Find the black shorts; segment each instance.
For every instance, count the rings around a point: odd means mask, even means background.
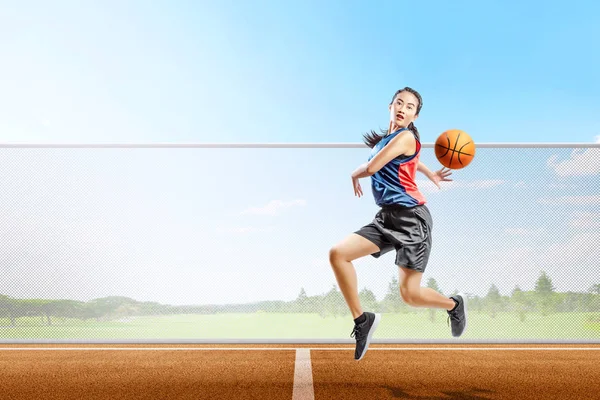
[[[424,272],[430,255],[432,239],[431,235],[433,224],[431,215],[425,204],[413,207],[393,206],[384,206],[376,215],[372,222],[364,226],[355,233],[369,240],[379,247],[380,251],[371,255],[376,258],[394,249],[396,250],[396,265]]]

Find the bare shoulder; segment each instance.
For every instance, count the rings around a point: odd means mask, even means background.
[[[401,144],[410,145],[415,143],[416,141],[413,132],[409,130],[405,130],[399,134],[394,138],[390,141],[390,144],[394,143],[395,144]]]
[[[392,145],[400,154],[405,155],[411,155],[415,152],[416,148],[416,140],[413,133],[409,130],[405,130],[399,134],[394,138],[390,141],[390,145]]]

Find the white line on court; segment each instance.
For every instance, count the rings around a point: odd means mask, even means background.
[[[252,347],[248,348],[236,347],[218,347],[210,348],[188,347],[0,347],[0,351],[296,351],[300,350],[315,351],[354,351],[355,347],[334,347],[330,348],[320,347],[313,348],[275,347]],[[477,351],[600,351],[600,346],[598,347],[396,347],[370,347],[368,351]]]
[[[314,393],[310,353],[310,349],[306,348],[300,348],[296,350],[296,354],[293,393],[292,400],[314,400]]]

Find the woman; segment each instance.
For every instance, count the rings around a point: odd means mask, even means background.
[[[353,172],[352,179],[355,195],[361,198],[363,194],[359,179],[371,176],[372,190],[377,205],[381,207],[373,221],[347,237],[331,249],[329,257],[336,279],[353,316],[355,325],[351,335],[356,339],[355,359],[360,360],[365,354],[381,315],[363,311],[359,302],[356,272],[351,261],[367,255],[377,258],[395,248],[396,252],[395,264],[399,267],[400,293],[404,302],[411,306],[446,309],[452,326],[451,330],[454,337],[461,336],[466,326],[466,314],[465,295],[447,297],[429,288],[421,287],[421,280],[426,267],[431,249],[432,218],[425,204],[426,200],[417,187],[415,180],[416,171],[420,171],[438,186],[441,181],[450,181],[451,171],[444,168],[435,172],[430,171],[419,159],[421,147],[419,133],[413,122],[418,118],[422,105],[422,98],[416,90],[406,87],[396,92],[389,106],[390,116],[389,128],[382,137],[373,131],[365,136],[365,142],[372,150],[368,161]]]

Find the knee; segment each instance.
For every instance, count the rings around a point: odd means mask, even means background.
[[[331,265],[334,266],[336,261],[343,260],[345,257],[343,249],[339,246],[335,245],[329,251],[329,260]]]
[[[411,288],[407,286],[400,286],[400,294],[403,301],[408,305],[415,305],[417,302],[419,294],[418,291]]]

